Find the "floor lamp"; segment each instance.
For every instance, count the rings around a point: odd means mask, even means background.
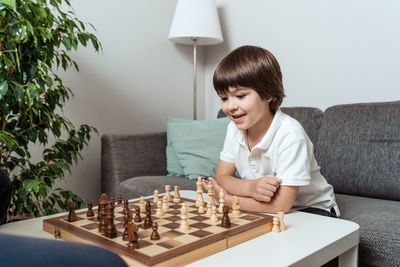
[[[209,45],[221,43],[223,40],[216,5],[214,0],[178,0],[168,39],[176,43],[188,45],[193,45],[193,119],[197,120],[197,54],[197,45]]]

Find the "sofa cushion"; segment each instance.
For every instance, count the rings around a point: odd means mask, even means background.
[[[165,192],[165,185],[171,185],[171,190],[173,190],[175,185],[179,185],[180,190],[196,190],[196,184],[197,180],[189,180],[184,177],[180,176],[141,176],[137,177],[131,178],[120,183],[118,187],[118,192],[126,199],[138,198],[142,196],[153,195],[155,190],[159,190],[159,194]]]
[[[400,200],[400,101],[395,102],[388,102],[341,105],[331,107],[326,110],[321,126],[316,153],[316,157],[321,168],[321,172],[328,181],[334,188],[336,192],[395,200]]]
[[[183,168],[185,176],[190,179],[197,179],[198,176],[207,177],[214,175],[219,159],[219,154],[223,147],[227,126],[230,121],[228,118],[224,118],[211,120],[197,121],[173,118],[175,119],[167,119],[167,135],[170,140],[180,164]]]
[[[341,212],[340,218],[352,221],[358,223],[360,226],[359,266],[398,266],[400,263],[400,222],[399,218],[400,210],[400,206],[398,201],[385,200],[341,194],[336,194],[336,200]]]

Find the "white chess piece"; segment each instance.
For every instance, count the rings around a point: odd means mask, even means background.
[[[284,216],[284,212],[278,212],[277,215],[279,222],[279,227],[281,232],[286,230],[286,227],[283,220]]]
[[[232,208],[232,215],[238,217],[239,217],[241,213],[240,214],[240,209],[239,200],[237,196],[235,196],[233,197]]]
[[[167,196],[167,200],[170,201],[172,200],[172,197],[170,193],[171,189],[171,186],[169,185],[165,185],[165,189],[166,193],[165,195]]]
[[[159,191],[158,190],[154,190],[154,194],[153,203],[156,203],[157,204],[159,200]]]
[[[212,214],[210,218],[211,223],[214,223],[215,224],[219,222],[219,220],[217,216],[217,209],[214,205],[212,208]]]
[[[225,200],[224,201],[225,195],[225,194],[223,190],[224,189],[220,189],[219,196],[219,203],[218,212],[219,214],[223,214],[223,208]]]
[[[181,223],[179,227],[179,230],[185,232],[189,230],[190,228],[187,221],[188,217],[187,215],[188,211],[186,205],[186,203],[183,203],[181,209]]]
[[[173,202],[177,204],[178,203],[179,203],[181,199],[180,198],[179,187],[177,184],[174,188],[174,195]]]
[[[156,216],[160,218],[164,216],[164,215],[162,207],[162,201],[160,200],[158,200],[157,205],[157,210],[155,216]]]
[[[273,223],[272,232],[277,233],[281,232],[280,231],[279,224],[279,219],[276,215],[274,218],[273,216]]]
[[[197,182],[196,183],[197,188],[196,193],[197,191],[197,196],[195,204],[196,207],[199,207],[201,202],[205,203],[204,202],[203,194],[202,183],[202,179],[199,175]]]
[[[167,212],[169,210],[169,206],[167,198],[166,194],[165,196],[164,194],[162,208],[163,212]]]
[[[140,205],[140,212],[144,212],[146,211],[145,208],[145,200],[143,196],[141,196],[139,201]]]

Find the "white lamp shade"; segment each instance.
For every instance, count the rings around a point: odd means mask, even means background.
[[[223,40],[215,0],[178,0],[173,20],[170,30],[168,39],[177,43],[189,45],[193,44],[193,38],[197,38],[197,45],[209,45],[223,42]]]

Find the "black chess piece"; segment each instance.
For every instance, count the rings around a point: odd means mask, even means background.
[[[138,238],[137,229],[137,225],[136,225],[131,222],[129,222],[128,225],[128,241],[129,241],[127,245],[128,249],[138,249],[139,247]]]
[[[142,219],[140,215],[140,208],[138,207],[136,207],[135,210],[136,215],[134,219],[134,222],[142,222]]]
[[[69,209],[68,222],[72,222],[77,221],[77,217],[75,211],[75,203],[73,202],[69,202]]]
[[[151,236],[151,240],[159,240],[160,238],[160,236],[158,232],[158,226],[157,222],[153,222],[152,227],[153,232],[152,232]]]
[[[88,210],[86,215],[88,216],[86,217],[94,217],[93,207],[92,202],[88,202]]]
[[[229,208],[228,206],[224,206],[223,209],[223,216],[221,220],[221,227],[228,228],[232,227],[231,226],[231,225],[228,213],[229,213]]]

